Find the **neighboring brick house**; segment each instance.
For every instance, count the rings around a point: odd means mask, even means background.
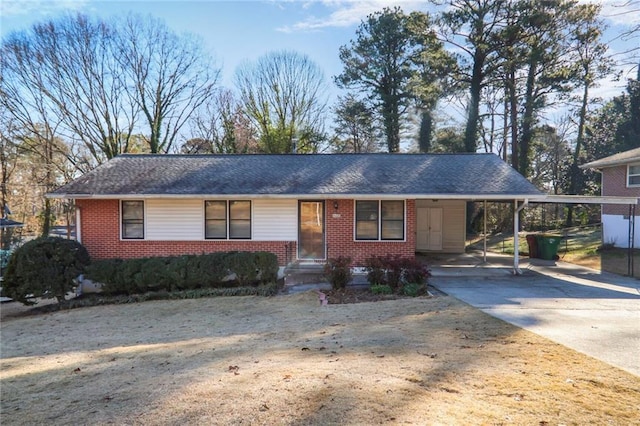
[[[640,147],[585,164],[580,167],[595,169],[601,173],[602,181],[601,196],[619,196],[640,198]],[[602,222],[603,232],[602,239],[604,244],[613,244],[617,247],[628,248],[630,233],[630,214],[634,211],[628,205],[610,205],[604,204],[602,208]],[[635,207],[635,219],[631,225],[635,225],[633,244],[634,248],[640,248],[640,222],[638,218],[640,214],[640,208]]]
[[[54,198],[74,199],[77,209],[77,235],[94,259],[127,258],[202,253],[233,250],[274,252],[282,266],[295,262],[318,262],[341,255],[352,257],[354,266],[361,266],[369,256],[390,254],[413,258],[416,251],[465,252],[466,200],[482,200],[512,202],[542,195],[530,182],[493,154],[290,154],[281,155],[120,155],[47,196]]]

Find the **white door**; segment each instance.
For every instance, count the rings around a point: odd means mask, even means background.
[[[443,208],[426,208],[418,207],[417,212],[416,250],[426,250],[435,251],[442,250],[442,240],[443,236],[442,229]]]

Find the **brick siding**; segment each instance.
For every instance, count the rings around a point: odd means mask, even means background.
[[[604,168],[602,171],[602,190],[601,194],[604,196],[615,196],[636,197],[640,197],[640,187],[627,187],[627,165],[621,165],[619,166]],[[612,215],[629,215],[629,206],[623,205],[603,205],[602,213]],[[640,216],[640,208],[636,207],[636,216]]]
[[[80,208],[81,220],[81,233],[82,243],[87,249],[93,259],[126,258],[137,258],[157,256],[169,256],[187,254],[198,254],[229,251],[266,251],[276,254],[280,265],[285,265],[292,255],[295,259],[296,242],[278,241],[242,241],[238,240],[222,241],[203,240],[199,241],[166,241],[120,240],[120,227],[119,200],[77,200],[76,205]]]
[[[415,227],[416,217],[415,200],[406,200],[406,220],[405,229],[406,241],[354,241],[354,211],[355,205],[353,200],[338,200],[338,210],[333,209],[333,199],[327,203],[327,210],[326,231],[329,257],[335,257],[342,255],[351,257],[354,266],[363,266],[365,259],[374,255],[399,255],[406,258],[415,258]]]
[[[76,206],[80,209],[82,242],[93,259],[128,258],[190,254],[199,254],[226,251],[267,251],[276,254],[280,265],[286,265],[289,261],[296,260],[297,246],[296,241],[213,241],[209,240],[195,241],[168,241],[120,240],[120,217],[118,200],[76,200]],[[337,212],[334,208],[332,199],[326,202],[326,237],[329,257],[344,255],[352,258],[354,266],[362,266],[365,258],[375,255],[384,255],[388,254],[411,258],[415,257],[415,200],[406,200],[406,222],[405,227],[406,241],[354,241],[354,200],[339,200]]]

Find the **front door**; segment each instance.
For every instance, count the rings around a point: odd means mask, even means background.
[[[426,208],[418,207],[417,212],[416,241],[416,249],[434,251],[442,250],[442,240],[443,236],[442,227],[442,208]]]
[[[317,259],[321,260],[325,259],[325,226],[324,213],[325,205],[324,201],[299,201],[299,225],[298,248],[298,259],[304,259],[313,260]]]

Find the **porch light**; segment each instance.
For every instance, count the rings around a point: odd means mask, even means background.
[[[336,211],[338,210],[339,204],[337,201],[334,201],[333,206]]]

